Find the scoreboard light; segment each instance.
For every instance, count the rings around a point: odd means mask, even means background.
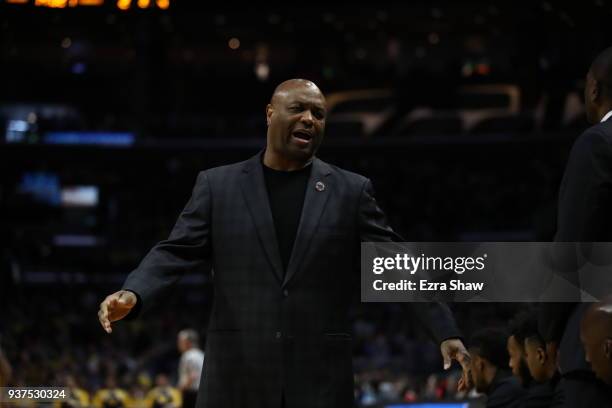
[[[138,8],[144,9],[149,8],[157,8],[163,10],[167,10],[170,6],[170,0],[97,0],[4,0],[6,4],[24,5],[31,4],[37,7],[58,8],[71,8],[83,6],[102,6],[106,3],[115,3],[117,8],[121,10],[128,10],[133,6],[133,2]]]

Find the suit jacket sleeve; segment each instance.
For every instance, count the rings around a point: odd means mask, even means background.
[[[366,179],[362,187],[359,205],[359,226],[361,242],[406,242],[399,234],[395,233],[387,223],[385,215],[378,205],[374,197],[374,193],[371,181]],[[447,339],[461,337],[451,312],[446,304],[439,302],[411,302],[413,303],[402,303],[415,317],[428,334],[435,342],[440,343]]]
[[[163,292],[171,287],[185,274],[201,266],[209,259],[211,242],[210,232],[211,218],[211,193],[209,183],[205,172],[201,172],[198,177],[190,199],[181,213],[169,236],[169,238],[156,244],[149,252],[134,271],[129,274],[123,286],[123,290],[129,290],[137,294],[138,300],[137,305],[129,317],[134,318],[143,308],[148,309]]]
[[[557,233],[555,237],[555,242],[594,242],[611,240],[612,223],[609,214],[612,202],[612,147],[599,130],[589,129],[577,139],[571,151],[562,181],[559,196]],[[538,320],[539,328],[546,341],[559,343],[566,327],[566,323],[575,305],[574,303],[542,303]],[[563,257],[560,261],[570,274],[566,279],[577,282],[577,277],[572,275],[572,268],[576,267],[577,259]]]
[[[559,200],[557,233],[555,240],[559,242],[594,242],[611,240],[612,218],[609,214],[612,203],[612,146],[598,130],[591,129],[580,136],[572,148],[560,189]]]

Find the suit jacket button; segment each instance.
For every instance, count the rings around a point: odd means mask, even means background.
[[[277,331],[276,334],[276,338],[279,339],[282,337],[282,333],[279,331]]]
[[[283,295],[286,297],[290,296],[289,295],[289,291],[285,289],[283,292]]]

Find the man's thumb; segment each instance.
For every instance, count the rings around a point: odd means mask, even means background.
[[[445,353],[443,356],[444,368],[446,370],[448,370],[451,366],[451,360],[449,356]]]
[[[119,295],[118,302],[121,306],[131,306],[131,302],[132,303],[129,297],[124,293],[122,293]]]

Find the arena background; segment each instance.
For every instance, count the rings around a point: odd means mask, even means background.
[[[354,5],[241,6],[224,4],[197,7],[181,1],[5,0],[0,6],[0,232],[0,311],[0,346],[14,369],[12,385],[61,385],[69,373],[90,393],[101,387],[108,375],[116,376],[122,387],[133,392],[146,388],[156,374],[165,373],[175,382],[178,357],[175,334],[184,327],[205,328],[212,294],[206,273],[194,273],[182,281],[174,295],[142,321],[119,324],[111,336],[104,335],[95,314],[102,298],[116,289],[154,243],[166,237],[189,195],[199,170],[246,159],[262,148],[265,138],[264,108],[276,83],[298,76],[314,80],[328,97],[331,108],[320,158],[370,177],[392,225],[409,241],[548,241],[554,236],[557,192],[570,145],[586,126],[582,103],[584,76],[594,55],[610,45],[612,8],[610,1],[552,2],[365,2]],[[454,401],[458,371],[444,372],[438,351],[395,304],[356,304],[353,310],[356,395],[362,406],[403,401]],[[506,323],[523,304],[451,305],[466,337],[477,328]]]

